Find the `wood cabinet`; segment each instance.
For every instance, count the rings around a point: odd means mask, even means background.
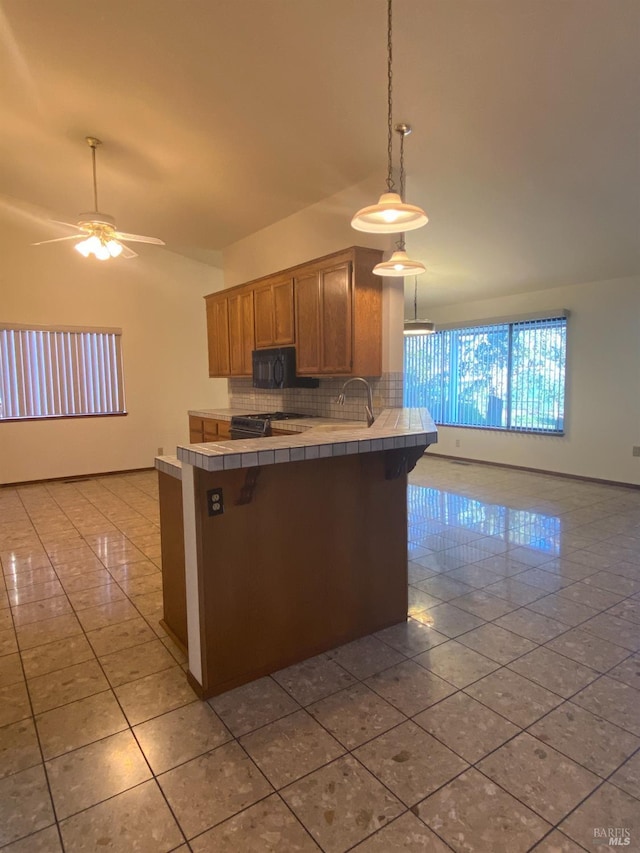
[[[190,443],[197,443],[214,442],[230,438],[230,421],[205,418],[189,415],[189,422]]]
[[[252,372],[251,353],[253,349],[295,345],[297,353],[297,374],[305,376],[379,376],[382,371],[382,279],[372,273],[373,268],[382,258],[381,250],[354,247],[206,297],[210,376],[250,376]]]
[[[290,276],[282,276],[254,288],[255,329],[255,342],[256,348],[266,348],[294,344],[294,310],[293,281]]]
[[[231,376],[252,376],[252,352],[255,347],[254,320],[254,294],[252,290],[234,292],[228,298],[229,346],[229,371]]]
[[[214,294],[206,297],[207,331],[209,367],[209,377],[222,377],[230,375],[229,332],[229,314],[228,299],[226,295]]]

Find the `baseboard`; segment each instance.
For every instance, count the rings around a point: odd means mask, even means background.
[[[102,472],[98,472],[86,474],[69,475],[61,477],[13,482],[0,484],[0,488],[26,486],[49,483],[70,482],[93,479],[99,477],[104,477],[127,474],[139,473],[154,470],[154,465],[149,467]]]

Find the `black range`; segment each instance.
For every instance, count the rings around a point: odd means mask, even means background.
[[[272,421],[279,421],[309,417],[309,415],[291,412],[278,412],[245,415],[231,417],[230,434],[231,439],[242,439],[264,437],[272,435],[272,429],[271,425]]]

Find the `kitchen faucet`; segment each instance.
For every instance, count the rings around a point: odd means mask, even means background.
[[[361,377],[354,377],[347,380],[344,384],[340,393],[337,398],[336,402],[341,405],[344,405],[345,401],[345,390],[350,383],[355,382],[363,382],[367,390],[367,404],[365,407],[367,418],[367,426],[371,427],[374,421],[372,397],[372,392],[371,387],[368,381]]]

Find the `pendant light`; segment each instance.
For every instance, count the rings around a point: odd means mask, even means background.
[[[356,230],[369,233],[385,233],[390,234],[417,229],[428,223],[428,219],[424,211],[418,206],[406,203],[403,199],[402,194],[397,192],[393,179],[392,166],[392,0],[388,0],[387,11],[388,29],[387,33],[388,109],[388,141],[387,150],[388,164],[386,192],[381,195],[377,204],[364,207],[356,213],[351,222],[352,227]]]
[[[431,334],[435,332],[435,325],[432,321],[424,320],[419,320],[417,316],[417,274],[414,278],[414,319],[405,321],[403,331],[403,335],[420,335]]]
[[[377,264],[373,269],[374,274],[387,277],[401,277],[411,274],[417,275],[425,272],[426,268],[422,262],[413,260],[408,257],[405,247],[404,233],[400,233],[400,238],[396,245],[396,249],[388,260]],[[411,127],[403,123],[396,125],[395,130],[400,136],[400,189],[401,197],[404,197],[405,174],[404,165],[404,138],[411,133]]]

